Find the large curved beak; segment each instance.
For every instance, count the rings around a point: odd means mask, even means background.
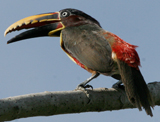
[[[66,27],[62,24],[60,17],[60,13],[58,12],[54,12],[56,13],[48,13],[36,15],[28,17],[27,17],[16,22],[7,28],[4,34],[5,37],[8,33],[9,33],[13,31],[24,29],[26,29],[35,28],[30,30],[21,33],[8,41],[7,44],[18,41],[25,39],[34,38],[34,37],[51,36],[60,36],[60,31]]]

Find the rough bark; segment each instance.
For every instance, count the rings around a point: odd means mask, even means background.
[[[0,100],[0,121],[7,121],[16,119],[21,118],[36,116],[48,116],[60,114],[72,113],[91,112],[95,111],[99,112],[102,111],[121,110],[119,109],[135,108],[128,100],[124,90],[123,89],[103,88],[92,89],[82,90],[64,91],[56,92],[48,92],[48,91],[40,93],[31,94],[12,97],[1,99]],[[149,89],[153,97],[155,104],[156,105],[160,105],[160,82],[153,82],[148,84]]]

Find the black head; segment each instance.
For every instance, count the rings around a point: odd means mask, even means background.
[[[101,27],[100,23],[95,19],[89,15],[85,13],[82,11],[76,9],[68,8],[66,9],[60,10],[59,13],[60,11],[60,16],[64,25],[67,27],[67,25],[73,26],[85,24],[96,24],[100,27]]]

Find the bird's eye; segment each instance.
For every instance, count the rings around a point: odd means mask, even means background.
[[[66,17],[69,16],[69,13],[65,11],[66,12],[62,12],[61,15],[62,17]]]

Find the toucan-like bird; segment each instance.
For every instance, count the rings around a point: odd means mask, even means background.
[[[126,93],[130,102],[140,110],[142,110],[142,106],[148,115],[153,116],[151,109],[154,107],[154,102],[152,97],[147,86],[143,77],[139,69],[140,61],[139,57],[135,49],[137,46],[129,44],[116,35],[103,29],[98,21],[89,15],[79,10],[68,8],[70,9],[63,9],[58,12],[41,14],[28,17],[18,21],[13,24],[7,28],[4,34],[5,35],[13,31],[17,30],[33,28],[33,29],[23,32],[11,39],[7,42],[8,44],[14,42],[30,38],[46,36],[60,36],[60,43],[61,47],[71,60],[92,74],[92,76],[77,86],[85,88],[91,86],[86,84],[101,74],[112,77],[120,81],[114,86],[118,86],[122,83],[124,84]]]

